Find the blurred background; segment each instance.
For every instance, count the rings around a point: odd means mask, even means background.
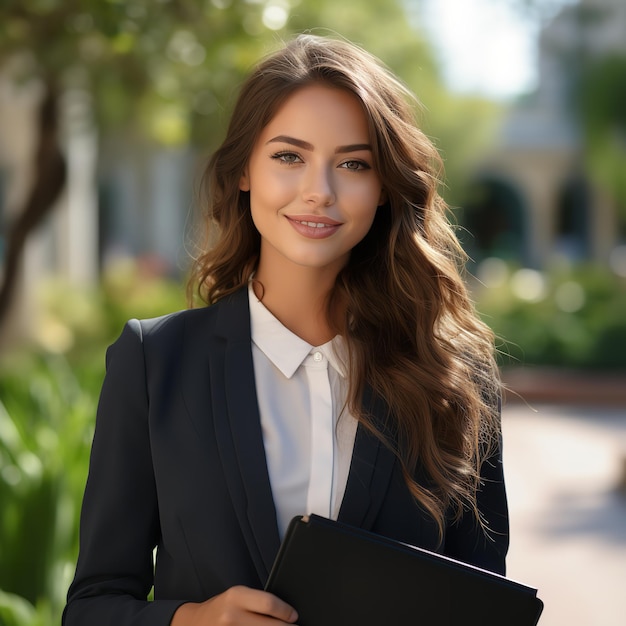
[[[497,333],[503,377],[508,387],[503,414],[506,468],[512,517],[509,576],[535,586],[546,603],[544,626],[624,625],[626,570],[626,2],[617,0],[138,0],[0,0],[0,625],[43,626],[58,624],[77,555],[78,517],[106,349],[129,317],[149,317],[186,307],[184,280],[195,244],[199,182],[206,159],[222,137],[239,83],[256,60],[296,32],[340,33],[383,59],[422,100],[421,123],[445,156],[445,196],[470,259],[468,279],[479,311]]]

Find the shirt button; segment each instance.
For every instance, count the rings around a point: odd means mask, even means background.
[[[313,358],[315,362],[321,362],[323,359],[323,355],[320,351],[316,351],[313,355]]]

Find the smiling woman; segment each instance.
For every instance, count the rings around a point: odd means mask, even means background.
[[[207,626],[224,623],[252,626],[296,623],[298,609],[262,590],[290,519],[297,515],[314,513],[502,573],[508,545],[508,517],[500,453],[499,384],[493,356],[493,335],[476,316],[461,277],[462,251],[446,218],[446,207],[438,193],[439,156],[414,121],[412,94],[370,54],[347,42],[303,34],[260,63],[242,87],[225,139],[207,166],[206,245],[195,263],[189,295],[197,291],[208,305],[151,320],[131,320],[109,351],[83,507],[80,556],[64,616],[64,625]],[[154,602],[146,600],[154,584]]]
[[[347,264],[351,249],[364,238],[372,225],[378,206],[382,204],[382,184],[374,167],[367,120],[358,99],[349,92],[320,84],[313,84],[297,91],[287,99],[257,139],[240,182],[240,190],[250,193],[250,207],[253,222],[261,237],[259,262],[255,277],[257,297],[263,295],[263,303],[289,329],[315,346],[330,340],[335,335],[324,314],[327,295],[341,269]],[[308,317],[293,311],[293,299],[315,305],[319,313],[316,328],[309,328]],[[290,293],[283,293],[286,286]]]

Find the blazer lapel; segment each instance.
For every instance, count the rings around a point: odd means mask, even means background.
[[[346,489],[340,510],[338,520],[348,524],[370,530],[382,505],[392,473],[395,462],[395,456],[391,450],[363,426],[359,423]],[[374,418],[374,423],[384,431],[384,423],[387,409],[383,401],[374,401],[372,391],[368,387],[363,400],[364,409]]]
[[[220,301],[216,330],[217,340],[213,344],[210,355],[211,387],[215,432],[229,490],[242,532],[261,581],[266,581],[280,544],[275,510],[264,449],[256,391],[252,357],[248,295],[245,288]],[[348,480],[338,519],[346,523],[367,529],[371,529],[385,496],[395,463],[395,455],[376,437],[360,424],[357,432]],[[364,408],[372,415],[377,426],[383,429],[388,408],[380,400],[374,400],[372,391],[368,389],[364,395]]]
[[[214,399],[214,421],[217,440],[231,496],[243,534],[261,581],[265,583],[280,543],[274,505],[264,449],[256,392],[251,347],[250,323],[247,290],[243,289],[221,301],[216,331],[226,340],[222,343],[223,351],[215,351],[211,356],[211,371],[216,375],[212,383],[212,391]],[[222,410],[215,410],[216,398],[222,406]]]

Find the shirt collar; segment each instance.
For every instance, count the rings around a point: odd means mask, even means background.
[[[256,296],[251,281],[248,286],[252,341],[265,355],[287,378],[291,378],[298,368],[312,351],[318,350],[324,354],[333,368],[343,377],[345,377],[345,369],[343,362],[345,355],[345,348],[342,337],[338,335],[330,341],[318,347],[313,346],[290,331],[268,310]]]

